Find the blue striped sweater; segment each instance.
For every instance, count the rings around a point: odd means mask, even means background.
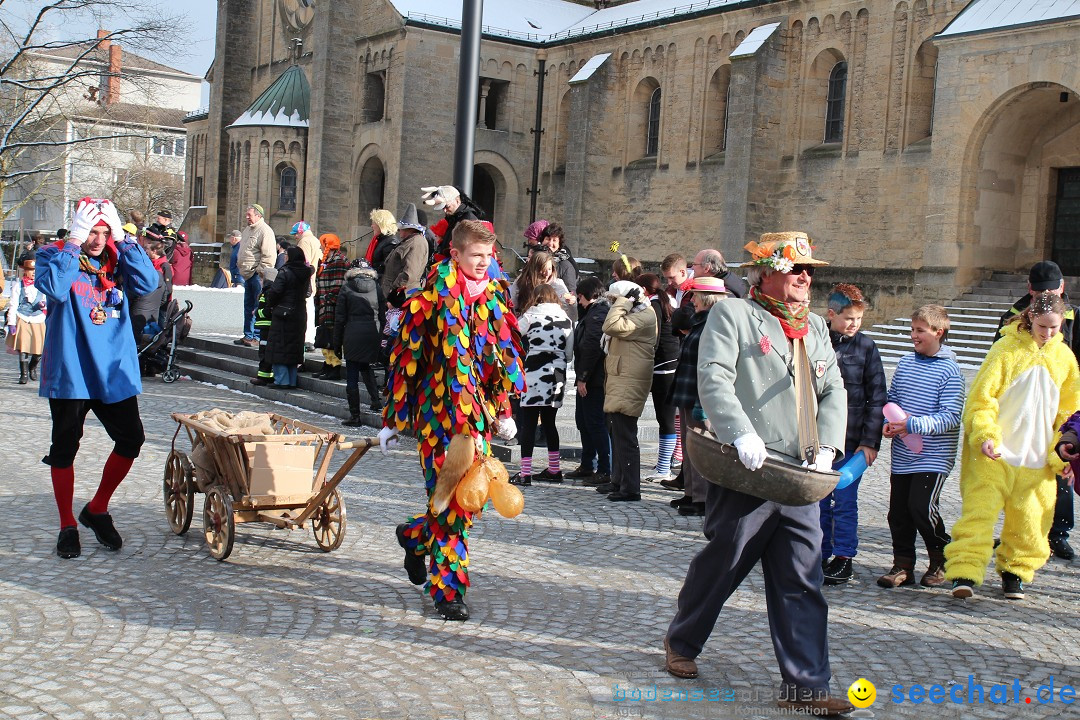
[[[888,400],[897,404],[910,415],[907,424],[907,432],[922,435],[924,439],[922,452],[916,455],[897,437],[892,442],[892,473],[900,474],[932,472],[948,474],[954,465],[966,392],[965,381],[951,349],[943,345],[935,356],[931,357],[916,353],[905,356],[899,362],[888,391]]]

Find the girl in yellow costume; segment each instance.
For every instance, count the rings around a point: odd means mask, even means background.
[[[463,509],[452,494],[446,509],[434,507],[432,500],[451,438],[463,435],[474,438],[478,452],[489,456],[492,433],[508,439],[516,434],[509,401],[510,391],[524,391],[520,338],[517,322],[509,306],[507,281],[493,258],[494,235],[489,224],[478,221],[461,221],[452,232],[451,257],[433,267],[423,288],[406,298],[400,331],[392,351],[386,379],[390,397],[384,411],[384,426],[379,437],[384,450],[399,430],[415,430],[429,502],[426,511],[397,526],[397,542],[406,550],[404,565],[413,584],[425,583],[439,613],[447,620],[468,620],[468,610],[463,599],[469,583],[468,530],[475,514]],[[425,573],[424,555],[430,555],[429,567]]]
[[[1036,570],[1045,565],[1050,553],[1047,537],[1052,522],[1056,498],[1056,476],[1065,466],[1054,451],[1056,431],[1080,405],[1080,380],[1075,355],[1062,341],[1060,330],[1065,308],[1061,297],[1052,293],[1039,293],[1024,312],[1002,330],[1002,338],[993,345],[975,379],[963,416],[965,433],[960,480],[963,514],[952,530],[952,542],[946,546],[946,580],[953,580],[953,597],[972,598],[975,585],[981,584],[993,549],[995,520],[1004,508],[1005,518],[995,563],[1006,599],[1021,599]]]

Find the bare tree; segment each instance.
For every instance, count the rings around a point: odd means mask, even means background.
[[[132,210],[138,210],[148,217],[152,217],[160,208],[179,208],[183,205],[185,197],[183,179],[167,166],[159,157],[148,152],[142,154],[116,177],[109,194],[117,208],[124,212]],[[179,215],[175,217],[175,225],[179,227],[181,219]]]
[[[177,41],[178,19],[154,14],[146,4],[132,0],[51,0],[41,5],[33,16],[21,22],[3,9],[4,0],[0,0],[0,202],[15,185],[20,187],[22,198],[13,203],[0,203],[0,220],[7,219],[66,167],[71,149],[117,137],[151,137],[137,128],[119,129],[108,124],[90,125],[91,132],[69,133],[69,120],[100,100],[95,89],[117,75],[103,70],[98,58],[102,46],[121,41],[127,49],[148,49]],[[98,20],[104,16],[125,18],[125,27],[97,34]],[[61,27],[65,33],[83,32],[89,27],[93,35],[58,40],[50,37],[49,25]]]

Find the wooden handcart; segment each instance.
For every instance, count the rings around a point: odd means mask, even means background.
[[[302,528],[309,520],[317,545],[327,553],[341,546],[346,528],[346,507],[338,485],[360,459],[378,440],[371,437],[348,442],[343,435],[275,414],[270,414],[275,433],[267,435],[229,434],[196,419],[194,415],[173,413],[172,418],[179,424],[164,468],[163,489],[165,510],[170,527],[178,536],[186,533],[192,522],[196,492],[203,492],[203,531],[210,554],[220,562],[232,553],[237,523],[268,522],[282,529]],[[202,473],[214,477],[203,477],[189,455],[175,447],[181,427],[187,432],[193,449],[204,446],[216,472]],[[353,450],[331,479],[326,476],[335,450]]]

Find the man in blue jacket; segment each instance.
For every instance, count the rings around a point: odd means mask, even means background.
[[[157,287],[159,276],[146,252],[135,242],[126,239],[119,216],[111,201],[83,198],[79,202],[66,239],[44,247],[37,252],[35,286],[48,297],[45,344],[41,366],[40,395],[49,399],[53,427],[50,451],[42,461],[51,467],[52,484],[61,522],[56,554],[65,559],[81,555],[80,537],[73,512],[74,464],[87,413],[93,410],[115,445],[106,462],[97,494],[80,512],[79,521],[93,531],[98,541],[110,550],[119,550],[123,543],[108,512],[108,502],[139,453],[145,439],[136,396],[141,393],[139,365],[126,294],[147,294]]]

